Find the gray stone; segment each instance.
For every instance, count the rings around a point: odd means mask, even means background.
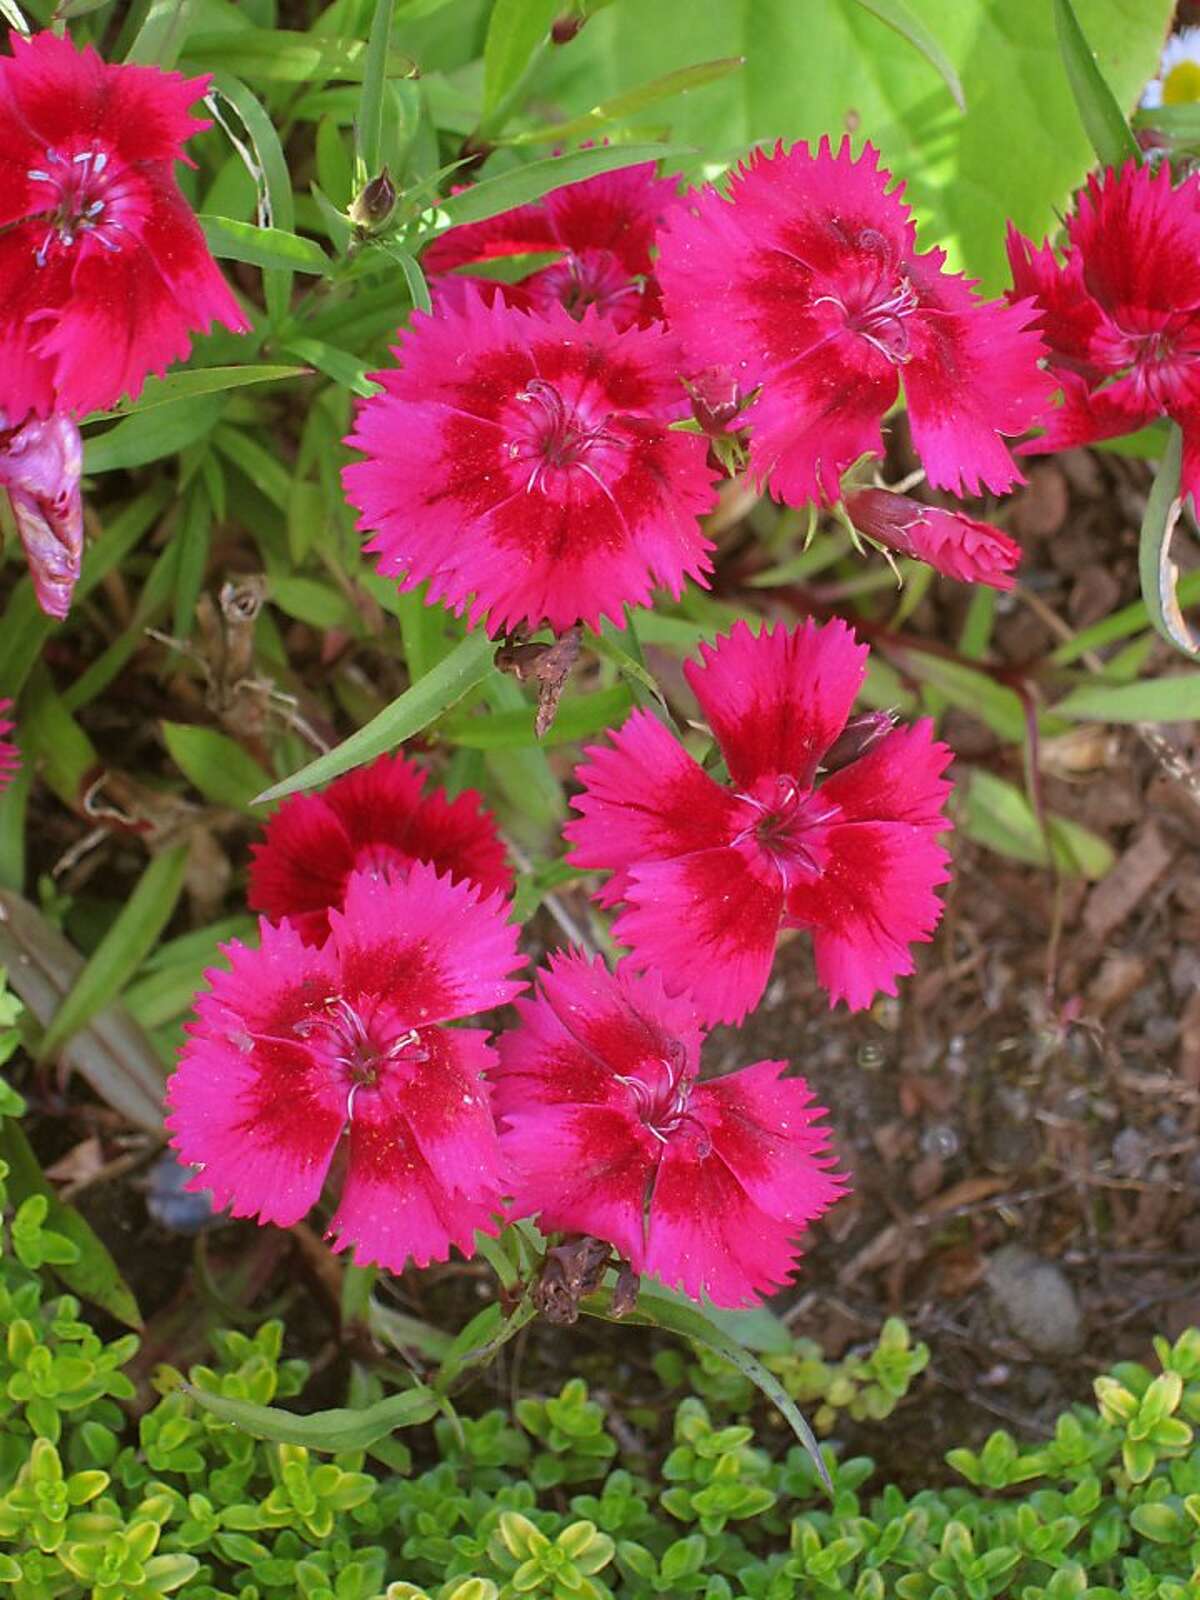
[[[1075,1292],[1061,1268],[1019,1245],[1006,1246],[989,1259],[984,1277],[996,1309],[1013,1334],[1038,1355],[1065,1356],[1079,1352],[1084,1340],[1083,1318]]]

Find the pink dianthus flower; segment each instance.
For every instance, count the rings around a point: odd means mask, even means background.
[[[1008,246],[1016,296],[1033,296],[1041,313],[1040,329],[1049,349],[1050,369],[1063,390],[1063,404],[1044,417],[1044,433],[1021,447],[1024,453],[1055,451],[1129,433],[1162,416],[1176,420],[1183,434],[1183,490],[1200,498],[1200,272],[1200,176],[1192,174],[1176,186],[1166,162],[1157,171],[1132,163],[1091,176],[1066,221],[1067,244],[1061,259],[1048,241],[1040,249],[1010,227]]]
[[[274,920],[287,918],[308,943],[322,943],[329,933],[328,911],[341,908],[349,881],[356,872],[388,870],[400,875],[417,860],[431,864],[437,872],[472,883],[485,894],[511,894],[512,876],[492,817],[475,791],[465,791],[451,801],[439,786],[424,794],[426,775],[418,765],[398,753],[384,756],[336,779],[321,794],[301,794],[286,799],[267,821],[263,841],[253,846],[247,897],[249,905]]]
[[[656,231],[677,201],[677,181],[658,178],[651,162],[564,185],[539,200],[488,219],[451,228],[425,248],[421,262],[443,304],[451,304],[469,283],[487,297],[498,294],[506,303],[540,311],[557,302],[577,318],[591,305],[612,319],[618,327],[649,323],[661,315],[659,291],[652,272]],[[555,252],[560,258],[512,283],[500,283],[456,270],[519,256]]]
[[[1014,588],[1014,572],[1022,556],[1021,547],[1000,529],[959,512],[925,504],[907,496],[879,489],[867,489],[848,495],[845,511],[856,528],[891,551],[923,561],[942,574],[965,583],[982,583],[1004,591]]]
[[[502,1064],[492,1075],[503,1153],[514,1175],[514,1216],[539,1213],[542,1231],[578,1231],[609,1241],[638,1273],[649,1272],[696,1299],[705,1294],[717,1305],[738,1306],[772,1293],[790,1279],[798,1260],[797,1236],[846,1190],[827,1152],[828,1131],[803,1079],[782,1077],[786,1063],[765,1060],[704,1083],[697,1078],[703,1031],[691,1002],[667,995],[657,974],[638,975],[624,962],[613,973],[577,952],[552,956],[535,999],[517,1003],[521,1022],[498,1042]]]
[[[428,599],[469,611],[472,625],[486,616],[488,633],[546,623],[560,632],[582,621],[595,628],[604,616],[623,626],[623,606],[648,604],[655,584],[678,597],[685,577],[703,578],[711,546],[695,519],[716,504],[705,439],[668,428],[687,409],[665,333],[633,327],[622,331],[592,310],[578,324],[558,304],[535,316],[498,303],[488,306],[471,295],[462,306],[430,317],[417,313],[395,352],[403,365],[375,376],[386,391],[362,403],[349,442],[367,456],[345,468],[344,483],[383,574],[399,578],[405,590],[428,580]]]
[[[211,1191],[216,1207],[286,1227],[298,1222],[317,1202],[344,1131],[348,1137],[340,1202],[328,1228],[336,1249],[353,1247],[355,1262],[400,1271],[409,1259],[420,1265],[446,1258],[452,1244],[469,1255],[475,1230],[496,1231],[491,1215],[500,1209],[501,1165],[484,1073],[496,1058],[483,1030],[442,1025],[506,1002],[524,986],[506,977],[522,960],[500,895],[484,900],[466,883],[453,884],[419,862],[402,878],[360,871],[347,884],[343,909],[330,911],[330,937],[322,947],[307,945],[292,925],[261,922],[261,946],[226,945],[230,969],[212,969],[167,1095],[172,1142],[184,1162],[199,1169],[189,1188]]]
[[[84,530],[81,488],[83,449],[79,428],[72,418],[60,413],[43,420],[28,415],[22,425],[9,428],[5,412],[0,409],[0,486],[7,491],[26,557],[39,606],[50,617],[65,619],[81,569]]]
[[[929,720],[904,729],[879,716],[846,722],[864,676],[867,652],[842,621],[752,634],[743,621],[683,668],[726,762],[728,784],[711,777],[652,713],[638,712],[576,771],[584,791],[572,803],[582,816],[566,826],[572,864],[613,873],[597,896],[604,905],[624,905],[612,932],[642,966],[658,967],[669,988],[691,992],[705,1022],[739,1022],[763,994],[781,927],[807,928],[812,934],[817,976],[832,998],[860,1010],[914,969],[909,944],[929,938],[943,910],[934,888],[947,880],[948,857],[937,836],[949,827],[942,809],[951,785],[940,777],[952,754],[933,738]]]
[[[968,279],[945,272],[943,250],[918,253],[910,213],[870,144],[853,160],[846,140],[835,155],[825,139],[814,153],[805,143],[755,154],[732,176],[728,198],[709,187],[676,211],[660,237],[659,273],[667,318],[693,369],[724,368],[737,378],[743,394],[760,391],[743,415],[750,432],[749,469],[779,499],[791,504],[838,500],[841,474],[862,455],[882,455],[882,419],[904,389],[913,442],[932,485],[956,493],[1003,492],[1022,480],[1002,436],[1022,433],[1036,417],[1050,392],[1029,307],[979,299]]]
[[[190,351],[190,335],[219,322],[238,332],[248,327],[172,174],[185,140],[208,124],[187,109],[206,91],[208,77],[189,80],[151,66],[105,64],[94,50],[46,31],[29,38],[10,32],[11,57],[0,58],[0,355],[6,408],[12,418],[61,410],[83,414],[137,395],[148,373],[158,373]]]
[[[20,752],[9,736],[13,733],[16,724],[4,714],[12,709],[12,700],[0,696],[0,793],[13,781],[20,767]]]

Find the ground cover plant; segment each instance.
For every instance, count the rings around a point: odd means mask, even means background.
[[[1192,499],[1200,467],[1196,42],[1170,4],[814,0],[807,12],[606,0],[4,1],[0,63],[0,929],[6,1330],[0,1581],[22,1595],[625,1595],[1182,1596],[1200,1580],[1194,1189],[1200,1173],[1200,799],[1191,726],[1200,707]]]

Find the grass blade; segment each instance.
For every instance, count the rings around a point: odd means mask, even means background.
[[[1070,0],[1054,0],[1055,27],[1066,75],[1085,131],[1101,164],[1116,169],[1129,160],[1141,161],[1140,148],[1113,93],[1101,72],[1094,53],[1084,34]]]

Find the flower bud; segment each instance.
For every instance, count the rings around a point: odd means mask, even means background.
[[[737,380],[728,368],[723,366],[713,366],[705,369],[692,378],[682,380],[692,402],[693,415],[706,435],[715,436],[724,434],[728,425],[743,407],[745,401],[739,390]]]
[[[363,188],[350,207],[350,218],[361,228],[374,229],[387,222],[396,206],[397,192],[386,165],[380,173]]]

